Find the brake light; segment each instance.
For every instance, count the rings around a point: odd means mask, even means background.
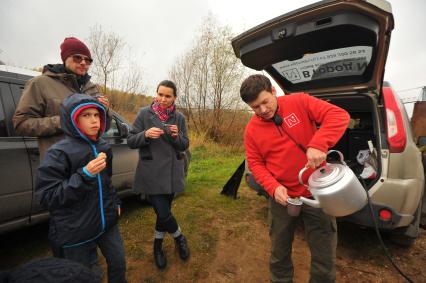
[[[386,221],[386,222],[391,220],[392,216],[392,215],[391,211],[390,211],[386,209],[381,209],[383,210],[380,210],[379,214],[380,220],[385,221]]]
[[[383,90],[384,103],[386,111],[386,115],[387,137],[389,145],[389,149],[391,153],[399,153],[405,150],[406,142],[406,134],[404,126],[402,114],[397,101],[395,95],[393,91],[390,87],[384,87]]]

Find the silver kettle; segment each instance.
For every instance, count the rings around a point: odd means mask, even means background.
[[[302,178],[303,174],[308,168],[303,168],[298,174],[299,183],[307,187],[314,199],[310,199],[303,197],[299,198],[302,202],[310,206],[323,209],[326,214],[339,217],[349,215],[363,208],[367,202],[367,193],[351,169],[346,164],[342,153],[336,150],[332,150],[327,153],[327,155],[333,152],[337,152],[339,154],[341,164],[332,164],[328,163],[314,171],[309,178],[308,181],[309,186],[303,183]]]

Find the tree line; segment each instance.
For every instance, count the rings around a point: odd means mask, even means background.
[[[234,54],[231,44],[231,40],[234,35],[230,27],[219,23],[211,14],[204,21],[195,35],[192,44],[184,53],[177,57],[169,71],[169,78],[177,84],[178,90],[177,108],[186,116],[189,131],[197,135],[202,135],[215,142],[230,144],[241,144],[244,127],[252,113],[240,110],[246,109],[239,96],[239,88],[248,71]],[[94,60],[92,69],[93,79],[110,99],[113,109],[132,122],[140,107],[148,105],[152,102],[153,97],[146,95],[143,68],[135,61],[124,58],[124,51],[128,50],[129,58],[133,58],[130,48],[121,36],[113,32],[105,32],[99,24],[91,28],[88,43],[91,49]]]

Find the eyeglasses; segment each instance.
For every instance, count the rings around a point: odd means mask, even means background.
[[[87,65],[90,65],[93,61],[92,59],[88,57],[84,57],[80,55],[72,55],[73,62],[77,63],[81,63],[84,60]]]

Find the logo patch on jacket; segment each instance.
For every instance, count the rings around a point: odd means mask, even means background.
[[[284,117],[284,120],[288,127],[290,128],[300,123],[300,121],[297,116],[293,113],[289,114],[288,116]]]

